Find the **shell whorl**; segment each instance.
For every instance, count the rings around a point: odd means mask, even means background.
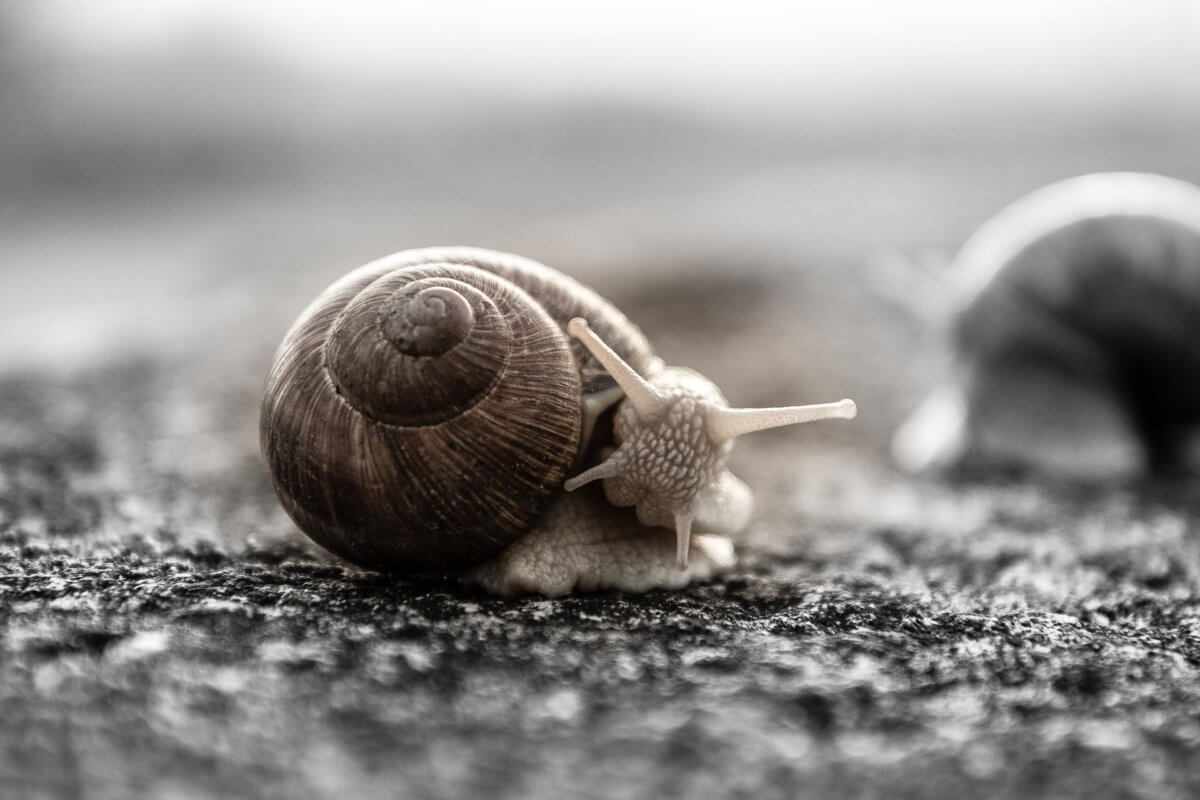
[[[554,271],[520,257],[465,248],[440,248],[400,253],[358,269],[333,285],[305,310],[284,339],[269,378],[259,425],[262,447],[284,507],[302,530],[324,547],[367,567],[403,571],[455,569],[474,564],[502,549],[529,528],[558,489],[581,448],[582,396],[605,388],[600,374],[589,377],[588,363],[562,333],[567,319],[580,311],[613,332],[629,359],[647,370],[655,360],[641,333],[601,297]]]
[[[486,397],[506,370],[513,353],[513,331],[504,312],[512,312],[511,304],[502,311],[484,289],[458,278],[438,277],[428,267],[396,271],[373,282],[350,302],[331,329],[325,345],[325,366],[336,389],[359,412],[376,422],[402,426],[434,425],[459,415]]]
[[[400,252],[363,266],[345,277],[341,283],[353,283],[365,276],[377,275],[403,268],[428,264],[471,266],[494,274],[518,286],[537,302],[564,332],[571,319],[584,317],[596,333],[641,374],[648,374],[661,365],[641,330],[615,306],[589,287],[539,262],[517,255],[478,248],[458,246],[424,248]],[[605,391],[615,385],[610,375],[576,339],[570,339],[569,343],[580,368],[584,394]]]

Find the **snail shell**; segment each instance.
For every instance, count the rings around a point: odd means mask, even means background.
[[[893,450],[901,464],[916,470],[972,463],[1016,466],[1081,478],[1126,477],[1177,461],[1200,422],[1200,188],[1163,176],[1135,173],[1111,173],[1082,176],[1043,188],[1005,209],[970,238],[952,265],[967,287],[952,326],[953,374],[897,433]]]
[[[584,400],[612,391],[612,379],[580,344],[563,333],[569,320],[582,317],[635,371],[648,372],[656,361],[648,342],[620,311],[581,284],[527,258],[472,248],[433,248],[399,253],[359,268],[328,288],[298,317],[276,354],[261,409],[260,440],[281,502],[296,524],[322,546],[352,561],[377,569],[421,571],[461,568],[491,557],[525,532],[544,509],[588,444]]]
[[[753,508],[751,492],[725,465],[735,438],[752,432],[825,419],[850,419],[857,413],[853,401],[773,408],[730,408],[716,385],[689,369],[662,365],[638,329],[596,293],[540,264],[519,257],[466,247],[404,252],[367,265],[334,284],[305,310],[284,339],[269,377],[261,414],[261,444],[281,501],[298,526],[324,547],[367,567],[397,571],[452,570],[498,594],[532,590],[553,596],[575,588],[645,589],[678,586],[731,568],[733,545],[723,537],[743,529]],[[597,417],[616,403],[611,430],[593,438]]]

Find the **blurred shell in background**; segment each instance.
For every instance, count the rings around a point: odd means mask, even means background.
[[[967,288],[952,325],[953,366],[950,376],[900,429],[892,445],[897,462],[914,471],[972,464],[1025,468],[1069,478],[1094,479],[1130,477],[1187,463],[1194,455],[1200,405],[1200,188],[1174,179],[1143,173],[1107,173],[1083,176],[1050,185],[1014,203],[979,229],[967,242],[951,267]]]

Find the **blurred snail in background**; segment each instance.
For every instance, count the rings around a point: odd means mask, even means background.
[[[767,409],[730,409],[716,385],[689,369],[664,366],[638,328],[605,299],[572,279],[527,258],[458,246],[401,252],[361,267],[330,286],[303,312],[284,338],[270,372],[260,418],[260,443],[284,509],[304,532],[323,547],[366,568],[403,572],[455,571],[495,593],[539,592],[554,596],[571,591],[610,588],[633,591],[679,586],[723,572],[735,563],[729,536],[746,526],[753,508],[750,490],[724,466],[735,438],[745,433],[814,420],[855,416],[853,402]]]
[[[1045,187],[1014,203],[978,230],[956,256],[951,272],[966,284],[952,315],[952,374],[896,433],[892,450],[899,464],[914,471],[970,465],[1012,467],[1074,479],[1123,479],[1184,466],[1197,455],[1200,427],[1200,188],[1171,178],[1142,173],[1106,173],[1078,177]]]

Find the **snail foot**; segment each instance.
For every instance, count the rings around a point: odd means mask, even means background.
[[[678,589],[695,582],[709,580],[731,569],[737,561],[731,541],[720,535],[693,532],[689,537],[689,555],[686,568],[678,569],[677,536],[672,529],[642,526],[631,509],[617,508],[607,503],[598,488],[560,496],[534,528],[492,559],[467,571],[462,577],[466,582],[478,585],[490,593],[508,596],[529,593],[559,597],[575,591],[611,590],[640,593],[655,589]]]

